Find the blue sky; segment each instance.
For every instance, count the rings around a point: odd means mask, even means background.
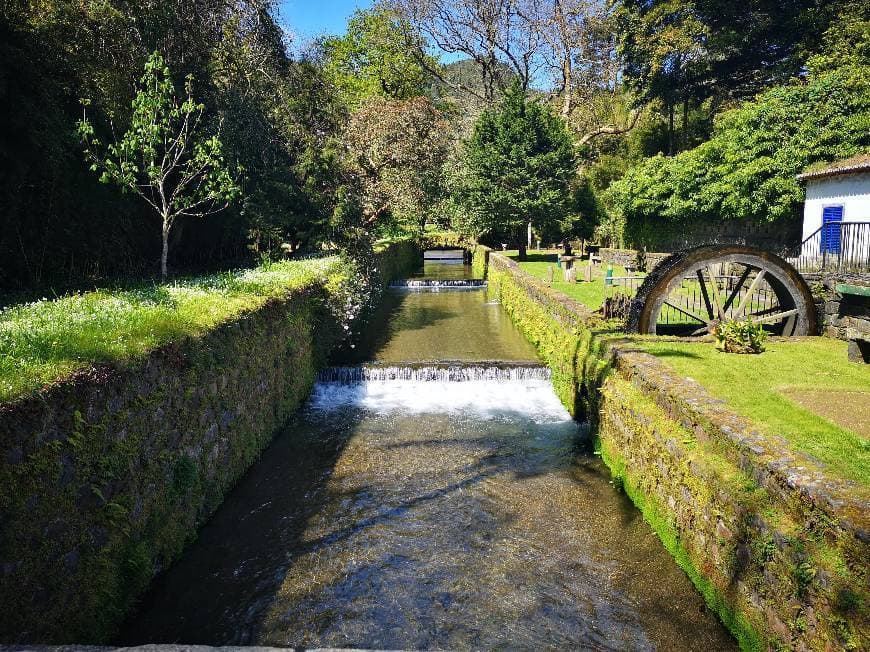
[[[343,34],[348,19],[356,9],[368,7],[373,4],[373,0],[280,0],[279,5],[282,22],[294,32],[304,39],[326,34]]]

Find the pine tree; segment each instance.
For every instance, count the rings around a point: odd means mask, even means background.
[[[508,90],[499,105],[484,112],[476,122],[473,133],[465,148],[465,171],[461,199],[467,211],[462,229],[477,238],[486,235],[506,237],[518,244],[521,259],[525,257],[525,229],[529,222],[540,232],[553,231],[569,212],[569,184],[575,172],[573,143],[563,124],[547,106],[527,98],[519,83],[515,82]]]

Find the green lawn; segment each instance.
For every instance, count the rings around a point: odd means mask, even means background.
[[[547,271],[551,266],[554,270],[552,288],[578,301],[594,311],[602,307],[605,297],[604,276],[606,272],[606,265],[597,265],[594,270],[594,279],[590,282],[579,281],[575,283],[565,283],[562,269],[556,267],[556,253],[537,253],[529,252],[526,261],[521,262],[517,260],[519,254],[516,250],[501,252],[519,263],[520,268],[536,277],[547,280],[548,275]],[[577,262],[578,268],[577,277],[583,279],[583,268],[588,266],[588,261]],[[619,266],[614,266],[613,270],[614,276],[622,276],[627,274],[626,270]]]
[[[10,400],[97,362],[120,360],[138,356],[181,336],[200,334],[247,311],[260,307],[270,298],[283,295],[292,289],[307,286],[331,275],[336,268],[335,257],[302,261],[277,263],[262,267],[128,290],[90,292],[10,307],[0,311],[0,402]]]
[[[865,425],[870,401],[870,366],[847,362],[846,342],[821,337],[791,341],[769,341],[765,352],[760,355],[736,355],[717,351],[712,343],[639,340],[639,345],[677,370],[680,374],[697,380],[715,396],[726,401],[738,412],[751,419],[765,433],[782,436],[796,448],[815,456],[843,476],[867,484],[870,480],[870,440],[855,431],[837,424],[819,414],[826,414],[841,421]],[[786,395],[800,392],[828,398],[815,404],[813,411],[802,406]],[[850,392],[839,396],[830,390]]]

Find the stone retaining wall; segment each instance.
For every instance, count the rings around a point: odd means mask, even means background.
[[[848,341],[859,337],[870,340],[870,297],[842,293],[837,290],[838,283],[865,287],[870,286],[870,275],[806,274],[806,278],[811,287],[816,303],[820,332],[826,336]]]
[[[637,268],[638,260],[638,250],[632,249],[601,248],[600,255],[603,263],[617,265],[623,267],[628,267]],[[645,267],[646,271],[650,271],[660,262],[670,255],[669,253],[647,252],[643,254],[645,261]]]
[[[625,240],[631,247],[640,248],[644,247],[652,251],[676,251],[708,244],[738,244],[758,247],[772,251],[782,251],[799,245],[801,241],[802,222],[800,214],[770,222],[747,220],[733,220],[711,221],[694,219],[684,222],[674,222],[666,219],[652,218],[628,222],[625,229]]]
[[[794,649],[799,650],[870,649],[870,596],[867,560],[870,556],[870,495],[867,488],[834,476],[817,460],[791,450],[781,438],[766,436],[695,382],[678,376],[668,365],[638,348],[632,339],[611,332],[583,307],[547,287],[495,252],[489,258],[490,286],[553,370],[557,392],[569,408],[590,418],[605,463],[664,543],[744,649]]]
[[[83,643],[106,642],[135,599],[145,589],[154,575],[171,564],[278,430],[307,397],[319,367],[344,331],[329,309],[332,291],[315,280],[311,285],[224,324],[200,337],[191,337],[156,350],[141,359],[91,368],[15,403],[0,406],[0,642]],[[379,254],[379,266],[391,274],[406,273],[401,261],[418,263],[411,244]]]

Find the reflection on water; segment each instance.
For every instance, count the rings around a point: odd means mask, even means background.
[[[363,382],[318,384],[306,409],[262,455],[179,562],[158,579],[118,641],[124,643],[262,644],[275,646],[458,649],[734,650],[732,641],[625,496],[612,487],[600,461],[586,452],[587,438],[557,400],[548,382],[532,374],[500,374],[501,380],[451,382],[442,375],[413,373]],[[483,291],[393,294],[385,337],[372,339],[373,359],[534,359],[534,351],[516,332],[499,306],[487,304]]]
[[[425,278],[442,280],[469,279],[473,277],[472,272],[471,265],[465,264],[463,260],[449,260],[435,261],[425,260],[422,267],[417,273],[413,274],[413,278]]]
[[[537,354],[534,348],[522,335],[498,303],[488,301],[485,289],[455,290],[437,291],[391,290],[387,292],[367,334],[367,339],[358,346],[359,353],[352,357],[354,362],[373,360],[381,362],[398,362],[434,360],[537,360]]]

